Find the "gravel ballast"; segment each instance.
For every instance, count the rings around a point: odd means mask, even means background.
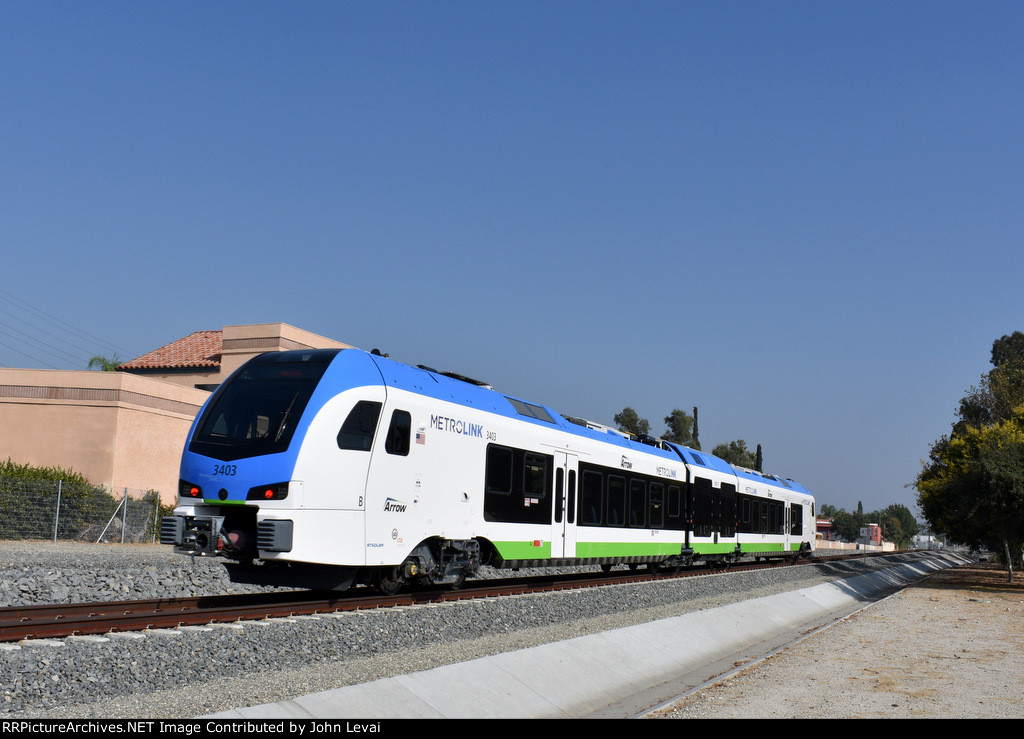
[[[621,586],[344,614],[336,617],[248,623],[242,626],[113,636],[104,641],[77,639],[0,650],[0,718],[187,718],[306,694],[644,622],[856,575],[884,565],[876,558]],[[220,562],[183,556],[157,545],[99,545],[40,542],[0,542],[0,606],[55,602],[79,602],[255,592],[259,587],[230,583]],[[925,554],[897,555],[904,562]]]

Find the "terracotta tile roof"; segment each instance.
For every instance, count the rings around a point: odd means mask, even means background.
[[[126,371],[137,370],[200,368],[219,368],[221,362],[222,340],[222,330],[214,331],[199,331],[120,365],[117,369]]]

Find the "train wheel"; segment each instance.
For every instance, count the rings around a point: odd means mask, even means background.
[[[406,583],[401,567],[380,567],[375,574],[375,584],[378,590],[385,595],[393,595],[398,593]]]

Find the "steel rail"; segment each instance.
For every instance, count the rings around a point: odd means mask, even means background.
[[[312,616],[341,611],[373,610],[382,608],[505,596],[680,578],[699,575],[728,573],[781,566],[783,561],[732,564],[726,567],[694,567],[668,572],[640,569],[627,572],[598,572],[536,576],[496,580],[470,580],[459,590],[430,589],[385,596],[360,589],[338,593],[305,590],[213,596],[60,604],[41,604],[0,608],[0,643],[34,639],[55,639],[73,636],[162,629],[298,616]],[[806,562],[831,561],[847,557],[814,557]]]

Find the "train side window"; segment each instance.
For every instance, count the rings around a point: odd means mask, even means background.
[[[511,523],[552,523],[552,502],[556,496],[552,495],[554,460],[553,456],[497,445],[489,445],[486,452],[484,476],[484,520]]]
[[[505,495],[510,495],[512,490],[513,462],[513,453],[511,448],[491,445],[487,448],[485,493],[493,493]]]
[[[360,401],[355,406],[346,419],[338,435],[337,440],[339,448],[351,450],[370,451],[382,404],[374,401]]]
[[[681,491],[678,485],[669,486],[668,511],[668,516],[671,518],[679,517],[682,513],[681,506]]]
[[[797,536],[801,536],[803,532],[803,527],[802,506],[797,503],[792,503],[790,507],[791,517],[791,535]]]
[[[591,470],[587,470],[582,473],[580,490],[579,513],[579,525],[600,525],[602,520],[601,515],[602,507],[601,502],[603,477],[601,473]]]
[[[385,449],[388,454],[403,456],[408,456],[410,449],[411,425],[411,413],[396,409],[393,413],[385,444]]]
[[[632,527],[644,527],[646,524],[646,485],[643,480],[635,479],[631,479],[630,483],[628,507],[629,517],[628,525]]]
[[[662,528],[664,524],[664,486],[660,483],[651,483],[650,489],[649,508],[649,524],[651,528]]]
[[[530,498],[545,498],[548,487],[547,482],[547,459],[543,456],[526,452],[524,459],[523,496]]]
[[[622,476],[608,475],[608,482],[607,511],[607,525],[612,526],[625,526],[626,522],[626,497],[625,480]]]
[[[745,533],[754,533],[754,529],[752,519],[752,502],[747,496],[741,496],[740,532]]]

